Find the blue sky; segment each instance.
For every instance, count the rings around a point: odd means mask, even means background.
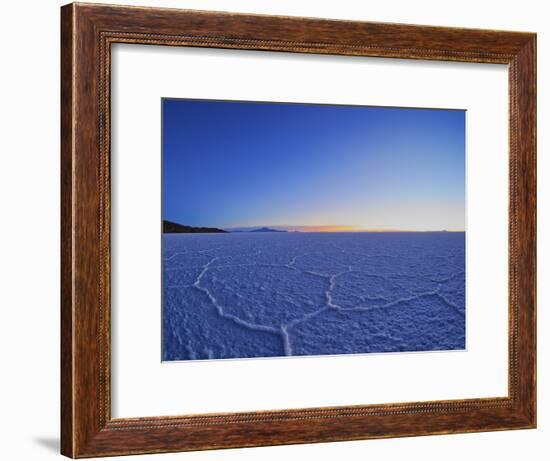
[[[304,230],[465,230],[465,111],[454,110],[416,109],[353,106],[163,99],[163,218],[187,225],[229,228],[238,227],[276,226]]]

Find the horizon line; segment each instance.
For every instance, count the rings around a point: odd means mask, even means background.
[[[356,233],[365,232],[369,233],[384,232],[446,232],[465,233],[466,229],[448,229],[444,228],[434,229],[414,229],[392,228],[371,228],[352,225],[279,225],[233,226],[213,226],[196,225],[188,227],[210,227],[224,230],[229,232],[255,230],[265,228],[282,231],[293,232],[325,233],[336,232],[343,232]],[[163,218],[163,221],[170,221],[168,220]],[[177,223],[181,225],[185,224]]]
[[[395,228],[366,227],[355,225],[280,225],[262,225],[252,226],[248,225],[244,226],[220,226],[221,229],[228,230],[242,230],[266,228],[272,228],[276,230],[298,231],[319,233],[324,232],[443,232],[465,232],[465,229],[449,229],[445,228],[431,229],[417,229]]]
[[[401,229],[354,229],[344,230],[340,229],[338,230],[334,229],[322,230],[311,230],[305,229],[301,230],[273,228],[274,230],[282,232],[311,233],[393,233],[420,233],[435,232],[458,233],[465,233],[467,230],[447,229],[421,229],[417,230]],[[233,232],[241,232],[252,231],[256,229],[266,228],[272,228],[269,226],[258,226],[260,227],[234,228],[229,228],[221,227],[219,228],[230,233]]]

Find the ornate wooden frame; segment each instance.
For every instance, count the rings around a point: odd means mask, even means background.
[[[83,457],[299,443],[528,428],[536,426],[536,89],[536,34],[526,33],[296,18],[71,3],[61,8],[61,109],[61,243],[61,453],[71,457]],[[243,49],[507,64],[509,68],[509,289],[509,397],[255,412],[127,419],[112,419],[110,408],[110,44],[125,43]]]

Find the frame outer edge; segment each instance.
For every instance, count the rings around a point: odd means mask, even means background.
[[[60,420],[61,430],[60,453],[71,458],[75,456],[74,422],[75,418],[74,391],[74,365],[73,356],[74,352],[73,341],[74,334],[73,323],[73,298],[74,292],[72,260],[74,239],[73,232],[73,193],[74,115],[74,85],[75,81],[74,70],[74,39],[75,25],[74,4],[61,7],[61,85],[60,92],[61,118],[60,122],[61,132],[61,217],[61,291],[60,295],[61,305],[61,360],[60,393],[61,409]]]
[[[61,453],[71,458],[80,457],[90,452],[90,447],[102,428],[98,406],[100,369],[97,340],[100,320],[97,315],[99,295],[98,281],[100,272],[99,262],[99,174],[97,150],[98,109],[97,86],[99,79],[97,75],[98,64],[96,59],[98,47],[93,19],[82,4],[74,3],[61,7],[62,51],[62,121],[61,125],[62,137],[61,171],[62,183],[62,238],[61,277],[62,281],[61,326],[62,385]]]
[[[519,190],[519,226],[520,231],[519,242],[520,251],[519,266],[519,290],[520,316],[518,323],[520,329],[519,340],[519,359],[522,363],[519,374],[521,411],[529,427],[535,428],[537,423],[536,406],[536,336],[537,332],[536,319],[536,289],[537,285],[536,262],[537,253],[536,246],[536,223],[537,219],[536,204],[536,152],[537,148],[536,139],[536,34],[532,34],[520,52],[516,56],[514,64],[518,69],[519,75],[517,92],[519,105],[518,122],[518,137],[521,141],[520,145],[518,186]]]
[[[533,398],[533,428],[536,428],[538,423],[537,400],[537,275],[537,250],[536,246],[537,238],[537,48],[537,36],[535,33],[532,44],[533,54],[532,70],[533,74],[532,98],[533,104],[532,113],[533,121],[532,119],[531,135],[534,145],[532,164],[533,195],[532,198],[533,216],[534,220],[532,232],[535,245],[532,258],[532,273],[533,313],[532,326],[533,330],[532,339],[532,346],[533,370],[532,374]]]

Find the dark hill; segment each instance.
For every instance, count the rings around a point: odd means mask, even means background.
[[[163,223],[163,233],[224,233],[227,231],[220,229],[216,228],[204,227],[196,227],[183,225],[176,223],[164,220]]]
[[[288,232],[285,230],[278,230],[270,228],[264,227],[254,230],[250,231],[252,232]]]

